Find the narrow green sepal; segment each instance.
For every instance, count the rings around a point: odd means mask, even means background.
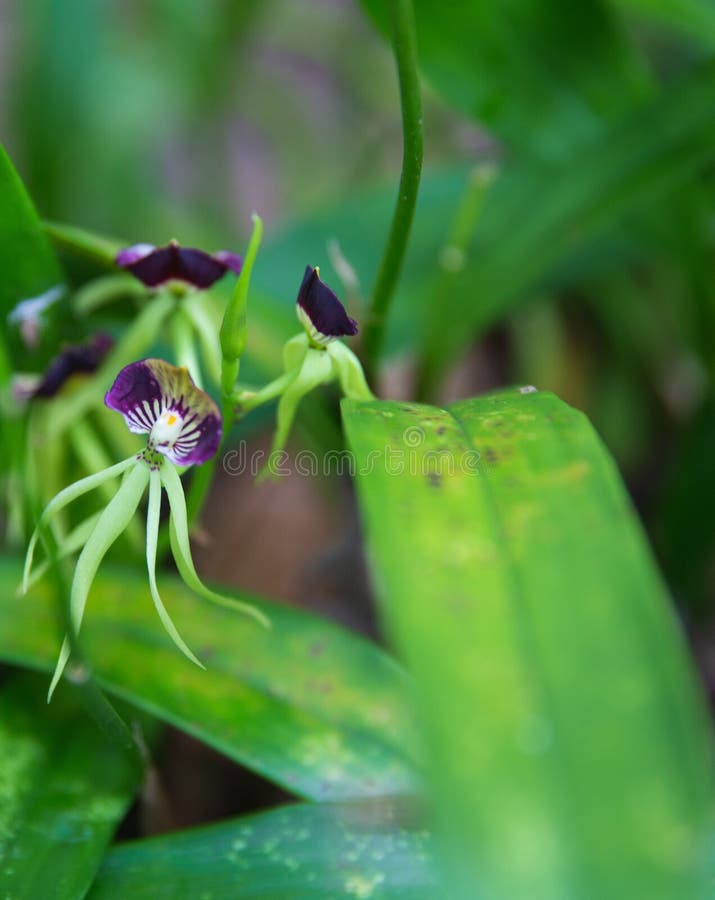
[[[49,523],[54,516],[71,502],[106,482],[118,476],[136,462],[136,456],[134,455],[122,461],[101,471],[77,481],[60,491],[47,505],[42,513],[37,527],[30,538],[26,554],[21,592],[26,593],[35,550],[41,527]]]
[[[285,344],[282,352],[284,368],[286,372],[297,369],[302,365],[311,346],[309,337],[305,332],[301,332],[288,340]]]
[[[184,299],[182,307],[185,314],[190,320],[199,342],[204,368],[213,382],[219,387],[221,383],[221,349],[216,326],[209,311],[206,307],[209,299],[205,292],[197,292]]]
[[[358,358],[348,346],[340,341],[334,341],[328,345],[327,352],[330,356],[333,363],[333,368],[342,392],[347,398],[357,400],[374,400],[375,398],[367,383],[362,366]]]
[[[89,591],[101,561],[113,543],[124,530],[135,513],[149,480],[149,469],[143,461],[136,461],[136,465],[128,474],[115,495],[102,512],[77,561],[70,593],[70,626],[76,635],[79,631]],[[48,702],[50,701],[55,688],[61,677],[70,654],[70,641],[66,638],[63,644],[58,662],[48,692]]]
[[[83,547],[101,516],[101,511],[90,516],[79,524],[64,538],[59,541],[56,554],[58,560],[77,553]],[[49,560],[45,560],[35,568],[33,572],[28,573],[27,583],[18,587],[18,594],[31,587],[35,584],[50,570],[51,564]]]
[[[156,583],[156,559],[160,519],[162,478],[159,470],[153,468],[150,473],[149,482],[149,494],[147,512],[147,528],[146,555],[150,592],[156,609],[162,624],[173,642],[177,647],[188,659],[199,667],[205,670],[205,667],[182,639],[160,597]],[[163,462],[162,468],[171,467],[171,463]]]
[[[284,449],[300,402],[304,396],[319,385],[330,382],[334,377],[331,358],[325,351],[308,348],[302,365],[297,375],[285,390],[278,403],[276,430],[268,462],[263,466],[256,479],[259,483],[274,475],[273,469],[280,454]]]
[[[170,504],[170,540],[172,552],[180,575],[189,588],[204,598],[216,604],[251,616],[265,627],[270,627],[270,621],[262,612],[252,605],[218,594],[203,584],[196,571],[191,554],[185,496],[180,478],[175,468],[167,462],[162,467],[159,474]]]

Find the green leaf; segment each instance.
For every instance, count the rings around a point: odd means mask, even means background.
[[[706,896],[714,868],[703,860],[711,837],[713,786],[711,733],[678,624],[614,465],[585,418],[552,395],[527,388],[462,402],[445,409],[414,404],[343,401],[344,422],[356,459],[360,502],[386,626],[414,675],[427,748],[427,768],[437,820],[447,848],[445,872],[450,900],[475,897],[480,884],[485,896],[557,900],[633,897],[681,900]]]
[[[414,791],[417,780],[411,761],[412,728],[404,707],[405,677],[393,661],[373,645],[339,627],[298,610],[250,599],[273,623],[270,630],[234,612],[200,600],[173,577],[161,577],[162,596],[174,620],[208,668],[203,672],[179,655],[156,618],[145,574],[104,565],[94,583],[82,629],[82,646],[86,660],[94,666],[98,682],[108,690],[189,733],[296,794],[314,800],[354,798]],[[50,592],[43,583],[32,587],[24,599],[14,596],[21,572],[18,561],[0,560],[0,584],[4,600],[0,608],[0,659],[51,671],[59,644]]]
[[[439,898],[431,869],[431,842],[428,834],[415,826],[411,812],[384,799],[375,804],[332,805],[328,804],[290,806],[208,827],[122,845],[111,850],[89,896],[93,900],[132,897],[136,900],[173,900],[178,897],[210,897],[214,900],[328,900],[339,897],[378,900],[432,900]]]
[[[0,746],[2,750],[2,802],[0,808],[0,880],[2,896],[14,900],[74,900],[85,895],[116,828],[129,807],[143,776],[134,760],[104,738],[81,705],[74,689],[63,691],[51,707],[44,706],[46,679],[27,674],[6,679],[0,697]]]
[[[533,156],[535,151],[561,157],[567,148],[597,133],[605,120],[616,118],[635,104],[648,90],[648,76],[642,61],[625,40],[609,4],[600,0],[582,0],[577,7],[568,0],[552,0],[547,5],[539,0],[502,0],[498,3],[458,2],[445,6],[429,0],[414,0],[420,64],[432,86],[452,105],[488,127],[519,150]],[[389,33],[389,5],[375,0],[362,0],[364,5],[383,32]]]
[[[39,295],[61,282],[61,276],[57,262],[43,233],[35,210],[5,151],[0,145],[0,265],[3,277],[0,281],[0,311],[4,316],[21,300]]]
[[[6,327],[6,319],[11,310],[21,301],[39,296],[61,284],[62,277],[57,261],[43,233],[35,210],[4,149],[0,145],[0,273],[0,316],[3,322],[3,334],[13,345],[11,349],[17,354],[25,350],[14,326],[12,331]],[[33,354],[33,359],[45,358],[51,341],[44,340],[40,333],[38,346]],[[45,321],[49,323],[54,314],[48,309],[45,313]],[[8,374],[0,372],[0,377]]]
[[[430,388],[474,337],[520,300],[575,251],[647,202],[653,205],[653,215],[663,215],[655,201],[665,201],[674,188],[693,178],[715,158],[715,129],[712,116],[712,98],[715,87],[715,64],[701,67],[661,94],[660,98],[557,167],[518,163],[505,171],[488,196],[469,252],[469,261],[452,282],[449,307],[431,305],[423,337],[423,354],[426,358],[426,383]],[[445,327],[445,322],[458,322],[460,327]]]

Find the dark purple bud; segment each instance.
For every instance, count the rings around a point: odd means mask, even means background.
[[[299,319],[306,329],[311,340],[322,347],[339,336],[355,336],[358,332],[357,322],[348,315],[343,305],[334,292],[320,280],[318,268],[307,266],[297,299],[297,310]]]
[[[55,395],[71,375],[78,373],[92,373],[97,369],[106,355],[113,345],[113,339],[105,333],[97,333],[86,344],[68,346],[58,355],[51,360],[39,384],[33,393],[34,397],[48,398]]]
[[[149,434],[148,448],[164,455],[174,464],[184,466],[204,463],[216,453],[220,444],[222,429],[220,413],[212,398],[196,386],[185,368],[176,367],[160,359],[145,359],[125,366],[118,374],[112,387],[105,396],[105,404],[110,408],[121,413],[130,431]]]
[[[117,255],[116,262],[118,266],[126,269],[147,286],[154,288],[172,281],[179,281],[189,284],[198,289],[206,289],[218,280],[229,270],[238,274],[241,270],[242,261],[240,257],[228,251],[219,251],[212,255],[197,249],[181,247],[173,240],[167,246],[158,248],[148,244],[138,244],[120,251]]]

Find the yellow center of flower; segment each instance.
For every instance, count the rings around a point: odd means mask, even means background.
[[[150,444],[156,447],[172,447],[180,435],[184,419],[174,411],[170,410],[165,410],[159,417],[152,428],[150,436]]]

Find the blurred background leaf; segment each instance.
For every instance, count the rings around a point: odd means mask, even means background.
[[[459,2],[452,4],[448,13],[428,0],[415,0],[420,62],[430,83],[451,104],[490,129],[520,155],[560,158],[633,108],[650,90],[650,76],[645,59],[627,38],[610,4],[597,0],[586,0],[576,6],[567,0],[514,2],[507,0],[496,5]],[[389,32],[387,5],[374,0],[362,1],[383,31]]]

